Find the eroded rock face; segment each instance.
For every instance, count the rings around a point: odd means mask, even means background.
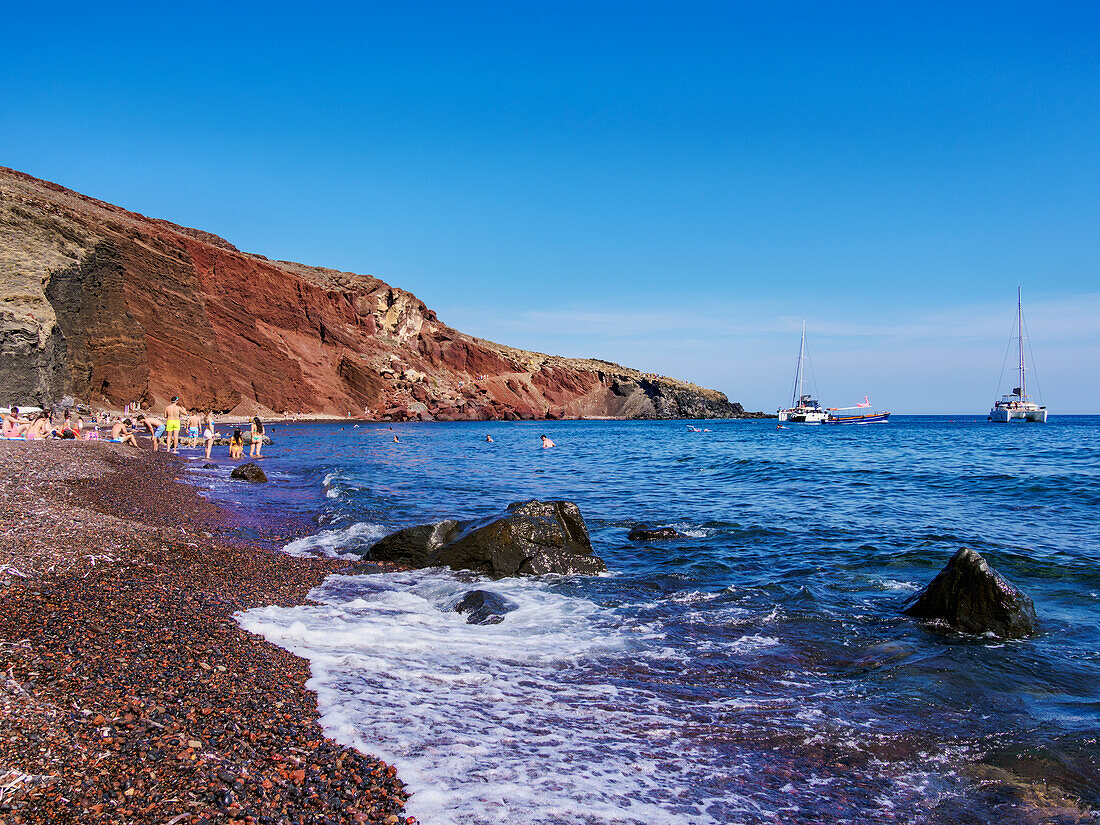
[[[250,462],[234,468],[230,475],[230,478],[247,481],[251,483],[265,483],[269,480],[263,470],[254,463]]]
[[[517,608],[516,604],[510,600],[498,594],[483,590],[475,590],[467,593],[453,608],[455,612],[467,615],[466,623],[483,625],[488,624],[497,624],[504,621],[505,614]]]
[[[449,521],[406,528],[381,539],[364,554],[364,559],[371,562],[388,561],[416,567],[441,566],[474,571],[494,577],[549,574],[593,574],[606,571],[606,564],[594,554],[586,526],[576,504],[563,501],[543,502],[533,500],[511,504],[504,513],[483,519],[470,521]]]
[[[11,242],[0,245],[0,385],[14,396],[0,403],[47,403],[68,392],[84,403],[141,404],[155,410],[176,394],[187,407],[247,415],[274,413],[324,413],[394,420],[466,420],[603,417],[644,418],[694,417],[730,419],[745,412],[721,393],[596,360],[562,358],[518,350],[468,336],[443,324],[416,296],[369,276],[278,261],[241,251],[215,235],[140,215],[0,166],[0,229]]]
[[[976,634],[992,633],[1002,638],[1019,638],[1033,635],[1037,628],[1037,619],[1032,600],[1004,579],[974,550],[962,547],[949,561],[927,587],[907,601],[903,613],[920,619],[938,621],[957,631]]]

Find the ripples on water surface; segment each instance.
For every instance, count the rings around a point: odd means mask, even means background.
[[[340,553],[363,548],[394,528],[442,518],[483,516],[524,497],[577,501],[612,575],[595,578],[477,582],[520,605],[499,626],[470,626],[448,609],[474,584],[444,571],[332,577],[301,608],[265,608],[242,613],[241,624],[309,659],[329,735],[395,762],[414,794],[408,809],[427,823],[1094,822],[1089,810],[1100,804],[1097,758],[1100,723],[1100,549],[1095,516],[1100,497],[1100,419],[1063,417],[1045,425],[992,426],[981,419],[902,418],[883,426],[775,429],[774,421],[711,422],[711,433],[690,433],[683,422],[581,422],[385,425],[276,425],[267,468],[277,482],[268,489],[230,487],[219,480],[227,470],[206,476],[213,494],[248,504],[276,505],[317,519],[318,533],[291,544],[289,553]],[[975,548],[1036,601],[1042,635],[1020,643],[942,635],[899,616],[897,607],[964,545]],[[676,525],[688,539],[646,544],[626,541],[636,522]],[[552,451],[538,448],[541,431],[558,442]]]

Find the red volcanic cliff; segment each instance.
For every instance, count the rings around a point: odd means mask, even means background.
[[[188,406],[223,412],[369,414],[375,418],[466,419],[610,416],[619,417],[735,417],[743,411],[720,393],[600,361],[561,358],[509,348],[467,336],[445,325],[414,295],[367,276],[273,260],[242,252],[218,236],[145,217],[0,166],[0,403],[48,402],[67,394],[89,403],[160,405],[177,393]]]

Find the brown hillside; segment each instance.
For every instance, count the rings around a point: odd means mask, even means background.
[[[144,216],[0,166],[0,403],[47,403],[68,394],[87,402],[160,404],[177,393],[188,406],[216,410],[370,414],[375,418],[466,419],[569,417],[735,417],[743,411],[721,393],[596,360],[568,359],[509,348],[465,335],[444,324],[416,296],[369,276],[278,261],[242,252],[219,236]]]

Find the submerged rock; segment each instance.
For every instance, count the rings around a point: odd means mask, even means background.
[[[390,561],[415,567],[442,566],[480,572],[496,578],[515,575],[564,574],[591,574],[606,571],[606,564],[594,554],[586,526],[576,505],[565,501],[544,502],[533,500],[510,504],[504,513],[473,521],[446,521],[407,528],[385,537],[368,549],[362,558],[367,561]]]
[[[645,526],[638,526],[631,530],[627,538],[632,541],[648,541],[686,538],[686,536],[670,526],[652,528]]]
[[[230,475],[232,479],[244,480],[253,483],[265,483],[269,480],[263,470],[254,463],[250,462],[234,468]]]
[[[1018,638],[1034,635],[1037,619],[1032,600],[1002,577],[974,550],[962,547],[949,561],[928,586],[907,601],[903,613],[920,619],[940,621],[957,631],[978,634],[990,633],[1007,638]]]
[[[506,613],[516,609],[518,605],[506,598],[498,594],[483,590],[476,590],[466,593],[453,609],[456,613],[467,614],[466,623],[471,624],[496,624],[502,622]]]
[[[218,464],[210,463],[206,463],[202,465],[202,469],[217,469]]]

